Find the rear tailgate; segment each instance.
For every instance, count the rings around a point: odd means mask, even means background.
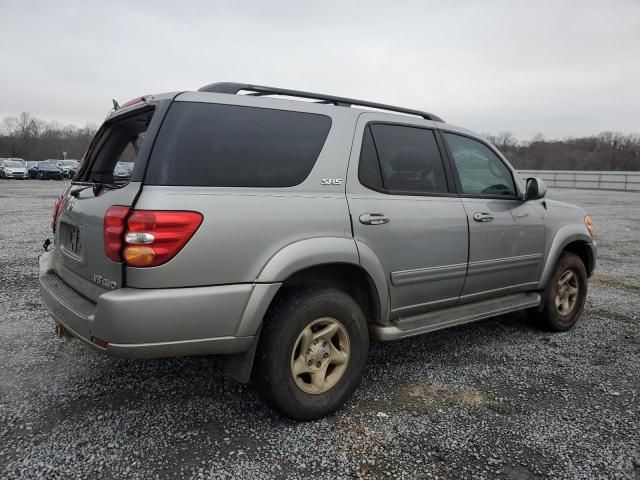
[[[105,212],[114,205],[132,207],[140,191],[141,181],[154,138],[173,96],[168,99],[142,102],[108,118],[95,136],[76,177],[62,199],[56,221],[54,267],[56,274],[73,289],[93,301],[106,291],[123,287],[124,264],[109,259],[105,253],[103,227]],[[118,161],[134,161],[134,168],[131,179],[113,179],[113,173]]]
[[[123,280],[123,268],[121,263],[106,258],[103,237],[103,224],[105,213],[112,205],[132,206],[140,187],[140,182],[133,182],[118,190],[107,190],[95,197],[91,188],[80,192],[76,199],[67,193],[62,203],[62,209],[59,215],[55,238],[56,248],[54,256],[54,268],[58,276],[76,291],[94,301],[104,292],[122,286]]]

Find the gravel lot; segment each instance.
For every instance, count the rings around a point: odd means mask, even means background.
[[[48,234],[54,198],[64,188],[61,181],[1,181],[0,193],[0,476],[8,478],[351,478],[359,476],[405,478],[640,478],[640,246],[640,194],[598,191],[554,190],[548,197],[583,205],[592,215],[599,234],[600,255],[583,319],[575,329],[565,334],[549,334],[535,328],[522,314],[512,314],[400,342],[372,344],[367,374],[353,399],[337,415],[312,423],[295,423],[281,418],[261,403],[255,391],[223,377],[216,358],[190,358],[132,362],[105,357],[76,342],[56,338],[37,289],[37,257]]]

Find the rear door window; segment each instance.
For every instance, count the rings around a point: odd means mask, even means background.
[[[362,184],[372,189],[394,194],[438,194],[447,193],[448,189],[444,167],[434,132],[428,129],[400,125],[384,124],[371,124],[365,129],[359,165],[359,179]]]
[[[175,102],[168,113],[156,142],[144,183],[157,185],[236,187],[288,187],[297,185],[304,181],[311,171],[321,151],[330,129],[332,119],[323,115],[271,109],[207,103]]]

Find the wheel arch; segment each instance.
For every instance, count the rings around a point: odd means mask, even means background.
[[[377,257],[367,246],[357,242],[353,238],[333,237],[320,237],[299,241],[286,246],[275,254],[266,264],[256,279],[257,283],[272,283],[287,284],[291,286],[292,282],[309,281],[312,274],[322,275],[325,280],[334,280],[334,284],[344,290],[349,290],[342,280],[336,277],[335,272],[340,272],[350,275],[349,279],[360,282],[357,288],[364,290],[363,285],[367,285],[372,301],[377,304],[372,312],[372,316],[367,317],[367,321],[384,322],[388,318],[389,306],[388,286],[384,272]]]
[[[256,336],[253,344],[247,352],[227,358],[225,362],[225,372],[240,382],[249,382],[253,361],[263,322],[269,308],[277,298],[291,288],[313,285],[334,286],[346,292],[359,304],[368,323],[385,321],[388,317],[389,306],[387,285],[379,265],[364,249],[366,258],[361,264],[358,249],[354,240],[350,238],[329,237],[309,239],[291,244],[277,252],[264,267],[256,279],[255,285],[236,331],[236,336]]]
[[[581,240],[576,240],[571,242],[564,246],[563,252],[569,252],[579,256],[585,266],[587,274],[587,278],[591,276],[594,270],[595,266],[595,254],[593,249],[588,242]]]
[[[582,260],[587,271],[587,275],[591,276],[595,268],[597,253],[596,245],[584,225],[566,225],[558,230],[552,241],[540,279],[539,288],[544,289],[553,272],[554,268],[562,253],[567,251],[578,255]]]

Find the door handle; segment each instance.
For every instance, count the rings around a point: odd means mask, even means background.
[[[476,212],[478,213],[474,213],[473,218],[475,221],[480,222],[489,222],[493,220],[495,218],[490,214],[482,212]]]
[[[389,217],[381,213],[368,213],[360,215],[359,219],[360,223],[367,225],[379,225],[388,223],[391,219]]]

